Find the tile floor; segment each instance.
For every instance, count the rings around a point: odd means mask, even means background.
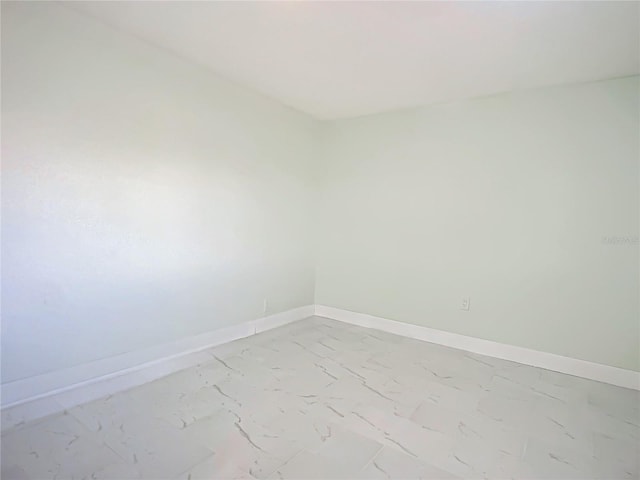
[[[640,410],[637,392],[315,317],[206,351],[208,361],[153,382],[2,432],[2,479],[145,479],[282,478],[417,479],[487,478],[596,479],[639,478]]]

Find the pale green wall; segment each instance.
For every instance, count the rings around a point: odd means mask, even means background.
[[[309,214],[312,205],[317,122],[274,101],[222,80],[208,71],[52,2],[2,2],[2,382],[7,382],[169,342],[263,316],[263,298],[268,298],[268,314],[312,304],[314,300],[314,261],[311,245],[313,221]]]
[[[7,382],[183,338],[261,316],[265,297],[271,313],[314,303],[319,303],[627,368],[638,368],[638,244],[602,244],[603,236],[638,236],[638,78],[540,90],[322,124],[266,98],[219,79],[207,71],[54,3],[2,2],[2,381]],[[461,296],[471,295],[471,311],[458,311]]]
[[[316,303],[630,369],[639,369],[638,195],[639,169],[639,86],[638,77],[520,92],[334,122],[325,126],[323,187],[320,205]],[[463,296],[471,296],[470,312],[458,309]],[[625,237],[617,244],[603,243],[603,237]]]

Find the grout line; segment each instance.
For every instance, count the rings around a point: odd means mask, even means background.
[[[201,461],[189,466],[189,467],[179,474],[176,478],[181,478],[191,470],[196,467],[208,461],[212,458],[216,456],[216,453],[212,451],[212,454]],[[212,450],[204,446],[204,448],[211,451]],[[188,478],[191,478],[190,474]],[[124,459],[127,460],[128,462],[128,459]]]
[[[381,452],[383,450],[385,446],[384,444],[380,444],[380,447],[373,455],[363,466],[357,473],[361,473],[366,468],[374,462],[377,457]],[[351,433],[355,433],[357,432],[353,432]],[[368,438],[370,437],[366,437],[364,438]],[[370,439],[374,441],[376,440]]]
[[[305,449],[301,449],[295,453],[285,461],[281,464],[274,468],[267,476],[267,478],[272,478],[275,473],[281,468],[285,466],[290,463],[293,459],[300,455],[303,452],[312,453]]]

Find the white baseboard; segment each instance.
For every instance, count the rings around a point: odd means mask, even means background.
[[[259,333],[315,315],[347,323],[506,360],[633,389],[640,390],[640,372],[633,371],[553,354],[476,338],[321,305],[309,305],[181,340],[171,343],[21,380],[1,385],[2,401],[2,430],[19,423],[37,419],[92,400],[137,386],[212,359],[204,350],[219,345]]]
[[[17,421],[32,419],[48,414],[145,383],[212,358],[202,351],[203,350],[272,329],[314,315],[314,305],[308,305],[258,319],[146,349],[100,360],[77,366],[7,383],[1,385],[1,396],[3,415],[3,429],[11,419],[4,417],[5,410],[31,402],[31,408],[22,409],[33,412]]]
[[[475,353],[568,374],[631,389],[640,390],[640,372],[605,365],[516,346],[510,345],[406,323],[369,315],[321,305],[315,305],[315,315],[355,325],[379,330],[399,335],[455,348]]]

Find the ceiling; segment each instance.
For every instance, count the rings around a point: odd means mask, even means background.
[[[639,2],[289,2],[128,2],[97,2],[83,1],[67,5],[209,68],[220,75],[268,95],[292,107],[321,119],[341,118],[514,90],[638,74],[640,70]]]

